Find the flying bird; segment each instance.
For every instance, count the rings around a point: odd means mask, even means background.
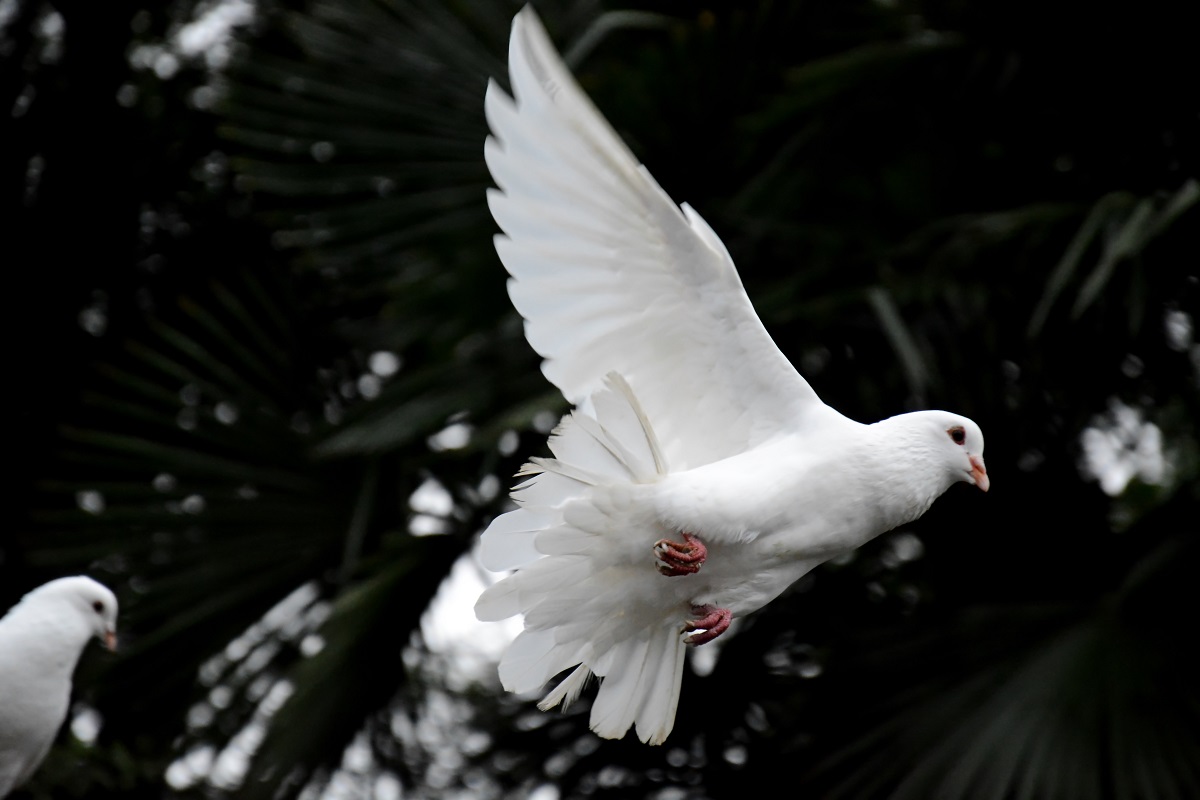
[[[27,780],[44,760],[68,712],[73,672],[85,646],[94,637],[101,639],[110,650],[116,650],[117,599],[109,589],[86,576],[59,578],[30,591],[0,619],[0,799]]]
[[[942,410],[912,412],[867,425],[851,420],[824,403],[776,346],[755,313],[725,245],[692,207],[673,203],[569,75],[534,12],[527,6],[514,17],[508,55],[512,97],[490,81],[484,103],[489,128],[484,157],[497,188],[488,191],[489,210],[502,230],[494,245],[510,276],[508,291],[546,376],[573,406],[548,439],[552,457],[531,457],[511,495],[518,509],[498,516],[482,534],[480,560],[490,571],[516,570],[482,592],[474,608],[486,622],[523,614],[523,629],[499,661],[503,688],[521,693],[538,690],[555,676],[571,670],[538,704],[544,710],[576,700],[592,674],[601,680],[590,714],[591,729],[604,738],[622,738],[632,726],[643,743],[662,744],[674,726],[686,650],[721,637],[733,620],[764,606],[811,569],[921,515],[957,481],[988,490],[983,434],[971,419]]]

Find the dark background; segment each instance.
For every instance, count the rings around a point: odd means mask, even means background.
[[[453,564],[470,549],[523,458],[544,448],[544,420],[563,411],[508,305],[485,206],[482,97],[488,75],[504,81],[508,23],[520,4],[412,2],[265,3],[237,30],[228,61],[178,49],[180,27],[211,8],[201,3],[14,1],[0,18],[3,225],[9,281],[15,518],[0,532],[0,607],[51,577],[87,571],[122,599],[122,654],[85,653],[77,694],[104,722],[89,745],[68,733],[22,797],[289,796],[329,784],[330,796],[394,785],[420,796],[523,797],[548,784],[563,797],[724,797],[778,786],[819,797],[1180,798],[1200,794],[1200,671],[1190,653],[1196,605],[1200,351],[1196,342],[1200,68],[1183,4],[852,2],[534,4],[588,92],[672,196],[697,208],[725,241],[769,330],[827,403],[864,422],[925,406],[969,414],[985,430],[992,492],[949,491],[917,524],[865,546],[851,562],[827,565],[727,637],[712,668],[688,669],[677,726],[664,748],[597,740],[586,732],[587,700],[566,715],[540,715],[527,700],[503,696],[491,671],[462,686],[421,634],[420,619]],[[413,535],[413,491],[433,479],[455,502]],[[443,448],[429,437],[460,422],[471,431],[465,445]],[[377,351],[401,358],[394,375],[371,371]],[[242,755],[242,768],[209,770],[220,752]],[[1103,489],[1087,453],[1110,454]]]

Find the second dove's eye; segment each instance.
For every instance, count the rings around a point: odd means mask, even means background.
[[[963,445],[965,442],[965,432],[963,428],[959,427],[956,427],[949,430],[948,433],[954,442],[959,445]]]

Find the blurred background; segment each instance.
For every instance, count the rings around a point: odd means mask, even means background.
[[[1200,301],[1200,63],[1185,5],[871,0],[742,3],[549,1],[534,4],[582,85],[672,196],[696,206],[727,244],[768,330],[826,402],[864,422],[927,406],[965,412],[986,431],[991,493],[952,488],[923,519],[805,577],[792,591],[689,659],[677,725],[664,747],[598,740],[587,731],[588,696],[567,714],[545,714],[499,688],[493,663],[512,628],[475,623],[470,607],[486,578],[471,553],[525,457],[538,453],[565,404],[541,373],[506,296],[485,202],[483,93],[489,75],[506,85],[505,42],[518,2],[418,0],[0,0],[2,223],[11,325],[8,370],[14,515],[0,528],[0,610],[49,578],[85,572],[113,587],[122,602],[120,654],[88,648],[77,677],[74,709],[47,764],[17,798],[708,798],[785,793],[824,798],[1181,798],[1200,796],[1200,669],[1194,655],[1200,551]]]

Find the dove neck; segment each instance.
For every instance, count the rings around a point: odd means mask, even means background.
[[[19,650],[28,664],[48,676],[66,675],[69,680],[84,648],[93,635],[92,629],[71,604],[54,599],[41,598],[42,602],[23,602],[13,609],[3,621],[6,635],[4,645]]]
[[[871,458],[875,479],[874,488],[881,513],[890,529],[910,522],[922,516],[939,496],[954,482],[930,443],[928,424],[918,412],[888,418],[869,426],[875,440],[871,449]]]

